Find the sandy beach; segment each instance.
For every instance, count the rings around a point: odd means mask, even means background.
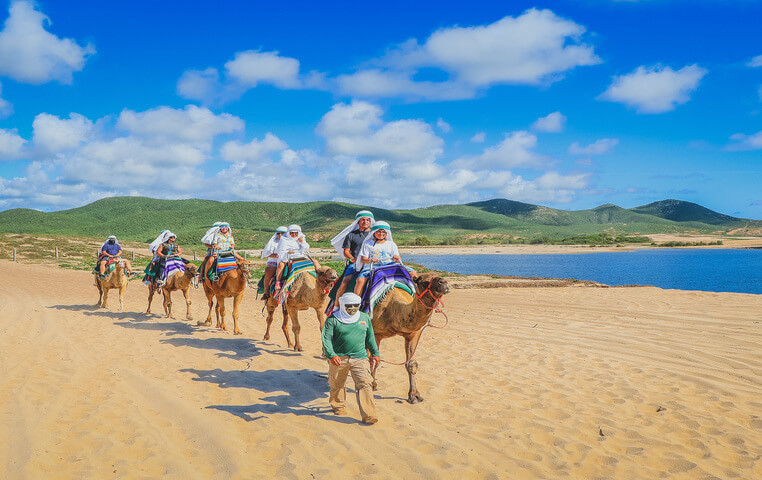
[[[402,366],[382,365],[376,397],[380,423],[363,427],[352,396],[347,418],[330,414],[325,361],[320,358],[319,334],[314,314],[302,313],[304,353],[288,351],[279,328],[271,341],[262,342],[265,324],[251,289],[242,303],[242,337],[194,324],[207,313],[202,290],[192,290],[194,322],[182,318],[181,295],[174,293],[175,319],[146,314],[146,287],[134,280],[127,290],[124,311],[117,311],[117,295],[112,292],[111,309],[96,309],[97,292],[90,273],[48,266],[0,261],[0,479],[102,479],[106,478],[231,479],[273,478],[296,479],[374,478],[573,479],[762,479],[762,295],[673,291],[647,287],[625,288],[588,287],[457,289],[446,297],[447,329],[427,329],[417,353],[419,386],[426,401],[415,406],[406,403],[407,377]],[[392,363],[404,360],[400,338],[383,343],[381,356]]]

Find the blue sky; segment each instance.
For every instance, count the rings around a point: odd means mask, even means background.
[[[340,200],[385,207],[407,208],[501,197],[571,210],[612,203],[630,208],[669,197],[693,201],[724,213],[762,219],[762,37],[758,34],[762,1],[606,0],[527,2],[224,2],[223,7],[204,2],[14,1],[2,5],[0,40],[0,209],[23,207],[53,210],[75,207],[111,195],[270,201]]]

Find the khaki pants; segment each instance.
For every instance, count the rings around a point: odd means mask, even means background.
[[[330,389],[330,404],[334,410],[346,408],[346,382],[348,374],[351,372],[357,394],[357,401],[363,421],[369,418],[377,418],[372,388],[373,379],[370,370],[369,362],[367,358],[357,359],[346,356],[341,356],[341,366],[334,365],[329,361],[329,370],[328,374]]]

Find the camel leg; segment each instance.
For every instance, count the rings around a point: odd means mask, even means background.
[[[164,313],[168,318],[172,318],[172,295],[167,288],[166,284],[161,290],[161,292],[164,297]]]
[[[97,306],[102,308],[103,307],[103,303],[104,291],[100,284],[96,279],[96,287],[98,288],[99,294],[99,298],[97,304]]]
[[[104,286],[103,289],[103,294],[102,307],[104,308],[108,308],[108,296],[109,290],[108,288]]]
[[[298,309],[294,308],[287,308],[288,314],[291,318],[292,324],[292,330],[294,334],[294,347],[293,347],[295,351],[304,351],[300,343],[300,331],[301,329],[298,317]]]
[[[217,326],[220,330],[227,331],[225,323],[225,316],[226,312],[224,302],[224,297],[217,295],[217,304],[216,308],[217,320]]]
[[[326,318],[322,307],[320,308],[314,308],[315,311],[319,322],[319,333],[323,334],[322,333]]]
[[[120,305],[119,310],[122,311],[124,310],[124,293],[126,290],[126,285],[124,285],[119,288],[119,299]]]
[[[372,386],[374,392],[378,389],[377,379],[376,381],[376,375],[379,365],[376,365],[376,368],[371,371],[373,379]],[[380,346],[382,338],[381,339],[378,335],[374,335],[377,346],[380,352]]]
[[[293,346],[288,329],[289,314],[286,305],[282,305],[281,308],[283,318],[282,329],[286,338],[287,342],[287,347],[292,348]]]
[[[241,293],[233,297],[233,309],[232,314],[234,322],[234,335],[241,335],[242,333],[238,326],[239,311],[239,307],[244,295],[242,291]]]
[[[192,316],[190,308],[192,302],[189,298],[189,289],[185,288],[187,289],[182,290],[182,293],[185,299],[187,308],[186,315],[186,319],[188,320],[192,320]]]
[[[265,307],[268,313],[266,320],[266,332],[264,336],[263,340],[270,340],[270,328],[273,321],[274,312],[277,304],[271,308],[271,302],[269,298],[265,303]]]
[[[424,400],[417,388],[416,375],[418,368],[418,363],[412,358],[420,339],[422,331],[421,329],[405,337],[406,361],[405,366],[408,373],[410,386],[408,398],[409,403],[413,404],[423,402]]]
[[[205,322],[199,321],[198,320],[197,325],[201,325],[210,326],[211,324],[211,318],[212,310],[214,303],[214,295],[205,288],[204,292],[207,298],[208,304],[209,309],[207,318]]]
[[[154,293],[153,285],[149,285],[148,304],[148,306],[146,312],[147,315],[151,314],[151,306]]]

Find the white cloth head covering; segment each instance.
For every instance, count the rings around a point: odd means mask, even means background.
[[[378,221],[373,223],[372,227],[370,232],[364,241],[362,245],[368,244],[373,245],[376,241],[374,234],[375,231],[381,229],[385,230],[387,232],[386,241],[390,241],[393,242],[393,239],[391,231],[390,226],[387,222],[382,221]],[[359,257],[355,264],[356,271],[361,270],[364,266],[364,265]]]
[[[288,234],[282,237],[278,244],[276,253],[279,255],[278,261],[288,261],[288,252],[293,251],[296,253],[304,253],[309,250],[310,246],[301,230],[300,225],[292,224],[287,229]],[[297,237],[291,237],[290,232],[298,232]],[[302,239],[301,243],[298,239]]]
[[[335,318],[340,322],[344,324],[352,324],[357,322],[360,317],[360,309],[353,315],[348,314],[346,310],[346,305],[351,304],[355,304],[359,305],[361,302],[361,298],[357,295],[351,292],[347,292],[339,298],[339,309],[334,314]]]
[[[207,230],[207,231],[202,238],[201,242],[205,244],[212,244],[213,242],[214,235],[219,231],[219,227],[226,222],[215,222],[211,228]]]
[[[119,243],[116,236],[115,235],[111,235],[109,236],[108,236],[106,241],[103,244],[101,248],[101,251],[108,243],[108,241],[112,239],[115,240],[115,245],[119,245]]]
[[[151,243],[149,247],[149,251],[154,255],[159,246],[171,237],[177,236],[168,230],[163,230],[155,240]]]
[[[339,256],[343,258],[343,243],[346,236],[351,232],[358,228],[358,223],[361,218],[369,217],[373,223],[374,218],[373,213],[367,210],[362,210],[357,213],[354,222],[347,227],[340,233],[331,240],[331,244],[335,249]]]
[[[262,251],[261,258],[266,258],[275,253],[277,249],[279,243],[279,239],[278,234],[283,234],[287,233],[287,227],[283,226],[278,226],[275,232]]]

